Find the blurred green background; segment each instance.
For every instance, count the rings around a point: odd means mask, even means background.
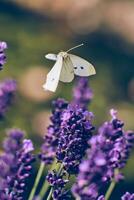
[[[15,78],[18,83],[18,90],[14,104],[9,110],[4,121],[0,122],[1,132],[0,138],[2,139],[5,135],[5,129],[13,127],[18,127],[26,131],[27,137],[31,137],[38,150],[42,141],[42,137],[46,130],[49,120],[51,100],[57,97],[63,97],[70,101],[72,94],[72,87],[74,83],[68,84],[61,83],[55,94],[44,92],[42,89],[42,85],[45,80],[46,73],[54,63],[45,59],[44,55],[49,52],[56,53],[62,50],[66,50],[81,43],[86,44],[82,47],[77,49],[72,52],[90,61],[96,67],[97,75],[90,78],[90,85],[94,93],[94,97],[89,109],[94,112],[95,116],[94,124],[98,126],[106,120],[110,119],[109,114],[109,108],[116,108],[119,112],[119,117],[125,121],[125,129],[134,129],[134,38],[134,1],[115,0],[84,0],[80,1],[74,0],[37,0],[0,0],[0,40],[6,41],[8,44],[7,56],[8,54],[8,61],[0,75],[0,79],[8,78]],[[126,178],[125,182],[118,186],[115,192],[116,197],[125,191],[134,192],[134,153],[130,159],[128,164],[125,170]]]

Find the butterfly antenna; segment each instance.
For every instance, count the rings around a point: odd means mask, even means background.
[[[75,46],[66,51],[67,52],[68,52],[79,47],[83,46],[84,44],[82,42],[82,44]]]

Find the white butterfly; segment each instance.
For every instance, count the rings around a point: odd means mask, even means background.
[[[51,60],[56,61],[56,62],[51,70],[47,75],[46,83],[43,86],[44,89],[47,90],[54,92],[55,92],[59,82],[59,80],[63,82],[71,82],[74,78],[74,74],[79,76],[83,76],[84,77],[96,74],[95,67],[94,69],[93,65],[84,59],[75,55],[69,54],[67,53],[71,50],[78,47],[84,45],[82,44],[72,48],[65,52],[62,51],[56,55],[57,54],[48,54],[45,56],[46,58]]]

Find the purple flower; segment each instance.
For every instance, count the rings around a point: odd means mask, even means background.
[[[0,83],[0,116],[2,117],[5,113],[7,110],[9,106],[12,102],[14,95],[14,94],[16,90],[16,82],[13,80],[6,80]]]
[[[73,90],[73,103],[74,105],[78,105],[82,108],[86,109],[88,106],[88,105],[92,99],[93,97],[93,93],[89,86],[89,78],[85,77],[81,77],[83,78],[78,78],[77,81],[76,85]]]
[[[31,140],[29,139],[24,139],[23,142],[23,150],[26,154],[34,150],[33,144]]]
[[[34,157],[31,152],[33,150],[33,146],[30,140],[23,140],[24,134],[21,130],[17,129],[12,129],[7,132],[8,137],[4,140],[3,145],[4,152],[0,157],[0,169],[2,169],[5,171],[1,171],[0,176],[0,184],[1,188],[0,193],[0,199],[3,200],[9,199],[14,200],[19,200],[23,199],[23,195],[25,190],[26,181],[30,175],[32,167],[31,164],[34,160]]]
[[[62,113],[62,120],[61,124],[59,137],[58,142],[58,146],[56,154],[59,162],[62,162],[63,165],[65,170],[70,173],[77,173],[78,171],[78,167],[81,161],[85,154],[85,152],[89,146],[88,141],[91,137],[92,133],[92,131],[94,128],[91,123],[93,115],[91,112],[86,111],[81,108],[77,106],[73,106],[69,105],[67,109]]]
[[[17,150],[18,151],[21,147],[22,149],[22,141],[24,134],[25,133],[18,129],[11,129],[7,132],[7,136],[8,136],[3,142],[3,148],[5,152],[6,153],[10,153],[15,154]]]
[[[131,194],[128,192],[126,192],[121,198],[121,200],[134,200],[134,193],[132,194]]]
[[[107,168],[106,155],[101,152],[98,146],[98,150],[97,147],[91,146],[91,148],[88,152],[87,159],[82,162],[79,167],[79,173],[77,179],[77,183],[73,186],[72,191],[75,197],[78,198],[85,200],[90,199],[94,200],[97,198],[98,194],[99,188],[102,184],[103,176],[107,170]]]
[[[52,103],[53,105],[52,116],[50,117],[51,123],[48,128],[48,130],[46,134],[44,136],[44,143],[41,150],[42,152],[40,156],[43,161],[47,164],[51,164],[53,161],[55,157],[58,143],[59,136],[59,132],[61,123],[61,115],[64,109],[66,109],[68,104],[64,99],[58,99]]]
[[[106,122],[99,128],[98,135],[92,137],[89,141],[90,148],[87,152],[87,159],[83,160],[79,167],[79,172],[76,183],[73,187],[73,193],[75,197],[78,197],[84,200],[88,199],[92,199],[94,200],[98,197],[100,188],[106,185],[106,183],[110,182],[112,178],[114,178],[116,182],[123,178],[121,173],[116,173],[115,175],[115,170],[120,169],[125,166],[126,163],[133,146],[134,142],[134,135],[131,131],[127,132],[123,132],[123,122],[118,119],[117,118],[116,114],[118,114],[113,110],[111,110],[112,118],[111,122]]]
[[[0,70],[4,69],[3,68],[3,66],[6,62],[6,54],[5,56],[4,50],[7,49],[7,45],[6,42],[0,42]]]
[[[102,195],[98,197],[97,200],[105,200],[105,197]]]
[[[64,190],[63,190],[65,186],[68,182],[68,180],[63,178],[63,177],[67,175],[64,173],[63,173],[60,175],[58,175],[56,171],[51,171],[53,172],[49,172],[46,178],[47,178],[47,180],[52,187],[53,189],[53,194],[52,196],[54,200],[64,200],[65,198],[65,194]],[[66,195],[67,197],[67,194]]]

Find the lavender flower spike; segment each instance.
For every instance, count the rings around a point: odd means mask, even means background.
[[[58,147],[59,132],[61,124],[61,115],[63,111],[63,110],[67,108],[68,104],[64,99],[58,99],[52,103],[53,105],[52,116],[50,118],[51,123],[48,127],[48,131],[47,132],[44,136],[44,142],[42,146],[41,151],[40,157],[45,164],[51,164],[53,161],[56,155],[57,145]]]
[[[88,105],[89,104],[93,97],[93,93],[89,86],[89,78],[85,77],[80,77],[82,78],[77,78],[76,86],[74,87],[73,92],[73,103],[74,105],[78,105],[82,108],[87,109]]]
[[[76,106],[69,105],[67,109],[62,113],[62,120],[60,129],[60,133],[58,143],[57,153],[56,153],[58,161],[62,163],[65,169],[68,173],[72,173],[74,174],[78,172],[78,167],[81,161],[84,156],[86,151],[89,146],[88,141],[91,137],[92,135],[92,131],[94,128],[92,125],[92,120],[93,114],[90,112]]]
[[[21,130],[17,129],[12,129],[8,131],[8,137],[4,140],[3,145],[4,152],[0,157],[0,169],[4,168],[4,172],[3,169],[0,174],[0,199],[3,200],[20,200],[24,199],[23,196],[24,192],[26,188],[26,182],[28,178],[30,175],[32,167],[31,164],[34,160],[34,156],[32,155],[33,147],[32,142],[29,140],[23,140],[24,134]]]
[[[128,192],[126,192],[121,198],[121,200],[134,200],[134,193],[132,194],[131,194]]]
[[[2,82],[0,82],[0,117],[3,117],[8,108],[12,102],[16,89],[16,81],[9,79],[10,80],[6,80]]]
[[[118,172],[118,174],[115,174],[115,170],[120,169],[124,167],[128,159],[133,146],[134,146],[134,133],[131,131],[125,132],[123,129],[124,123],[117,118],[117,111],[116,111],[112,109],[110,112],[112,116],[112,120],[110,122],[106,122],[100,127],[97,135],[92,137],[89,141],[90,148],[87,152],[87,159],[83,160],[79,167],[79,172],[76,183],[73,187],[73,193],[75,197],[79,197],[80,199],[85,200],[89,199],[96,200],[97,197],[98,199],[99,192],[102,186],[104,187],[105,186],[112,181],[113,177],[116,182],[123,178],[122,174]]]
[[[0,70],[4,69],[3,68],[3,66],[6,62],[6,56],[4,52],[5,49],[7,49],[7,45],[6,42],[1,42],[0,40]]]

